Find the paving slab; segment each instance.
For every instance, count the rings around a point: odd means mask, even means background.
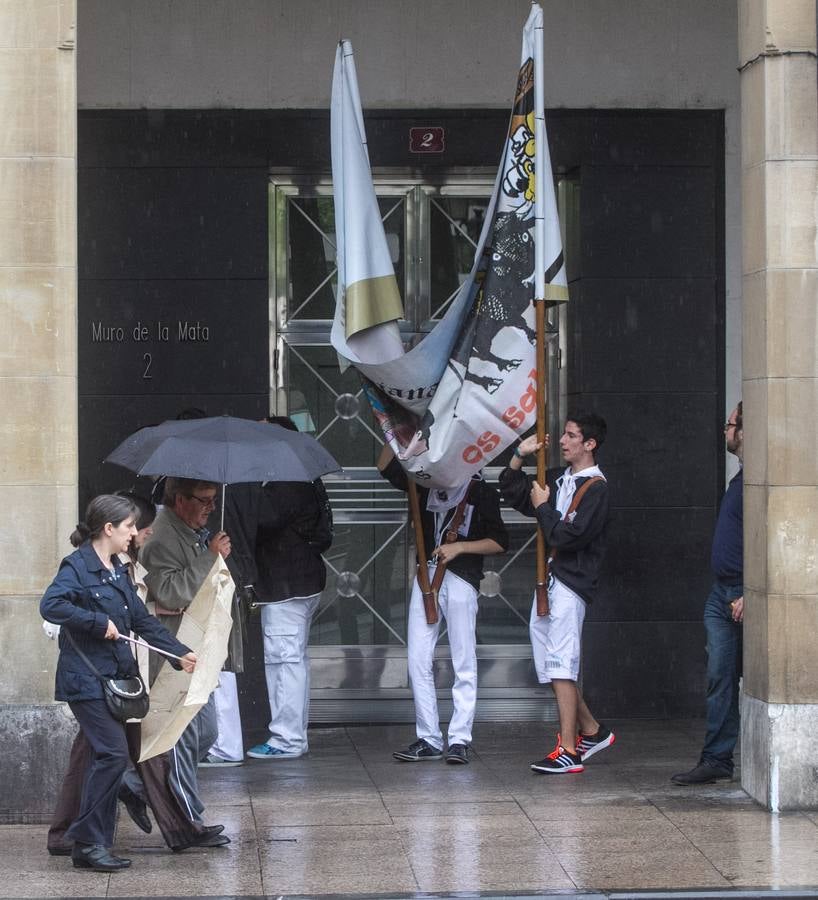
[[[74,870],[70,860],[45,854],[45,825],[0,825],[0,897],[193,897],[370,898],[374,900],[408,900],[412,898],[582,897],[597,900],[709,900],[752,897],[818,900],[818,810],[772,815],[741,791],[740,780],[686,789],[670,783],[670,775],[694,764],[703,732],[702,722],[631,721],[614,724],[617,743],[588,762],[584,774],[568,776],[535,775],[528,765],[553,743],[553,723],[477,724],[473,762],[468,766],[448,766],[444,762],[400,763],[391,758],[391,750],[412,741],[411,728],[392,725],[310,729],[311,753],[293,761],[249,761],[236,768],[200,770],[200,781],[210,823],[222,822],[232,841],[228,847],[171,854],[157,830],[143,835],[124,814],[118,825],[115,850],[133,860],[131,869],[110,875]]]

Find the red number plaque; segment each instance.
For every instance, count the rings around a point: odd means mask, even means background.
[[[442,127],[411,127],[409,134],[409,148],[411,153],[443,153],[445,149],[445,129]]]

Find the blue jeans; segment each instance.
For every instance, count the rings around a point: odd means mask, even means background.
[[[705,604],[704,622],[707,639],[707,664],[706,735],[700,761],[732,773],[734,766],[733,755],[739,732],[739,711],[738,700],[739,680],[742,669],[742,625],[733,621],[730,602],[743,595],[743,585],[715,581]]]

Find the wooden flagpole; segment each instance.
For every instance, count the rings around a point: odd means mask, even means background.
[[[410,477],[408,481],[408,495],[411,517],[414,529],[418,563],[417,579],[422,595],[427,624],[436,624],[439,616],[436,593],[432,590],[429,577],[420,507],[416,484]]]
[[[545,329],[546,307],[543,299],[535,299],[537,364],[537,409],[536,418],[537,440],[541,445],[537,453],[537,481],[543,487],[546,483],[546,454],[545,441],[547,430],[547,391]],[[547,549],[542,531],[538,526],[536,536],[536,564],[537,578],[535,591],[538,616],[547,616],[549,612],[547,582],[548,570]]]
[[[534,108],[535,130],[535,284],[534,299],[536,319],[537,387],[537,402],[536,415],[537,439],[541,446],[537,454],[537,479],[540,486],[545,486],[546,474],[546,452],[544,444],[547,428],[546,392],[547,394],[545,327],[546,308],[545,299],[545,199],[545,179],[550,177],[547,164],[544,108],[543,29],[541,20],[534,33]],[[537,568],[536,601],[538,616],[548,616],[547,569],[546,545],[542,531],[537,528]]]

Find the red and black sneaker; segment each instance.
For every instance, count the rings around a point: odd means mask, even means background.
[[[584,771],[582,760],[579,754],[568,750],[562,746],[560,734],[557,736],[557,744],[553,752],[540,761],[530,765],[531,769],[536,772],[548,774],[565,774],[580,773]]]
[[[615,743],[615,736],[613,732],[605,726],[600,723],[597,733],[593,735],[588,735],[580,732],[575,749],[583,762],[596,753],[609,747]]]

